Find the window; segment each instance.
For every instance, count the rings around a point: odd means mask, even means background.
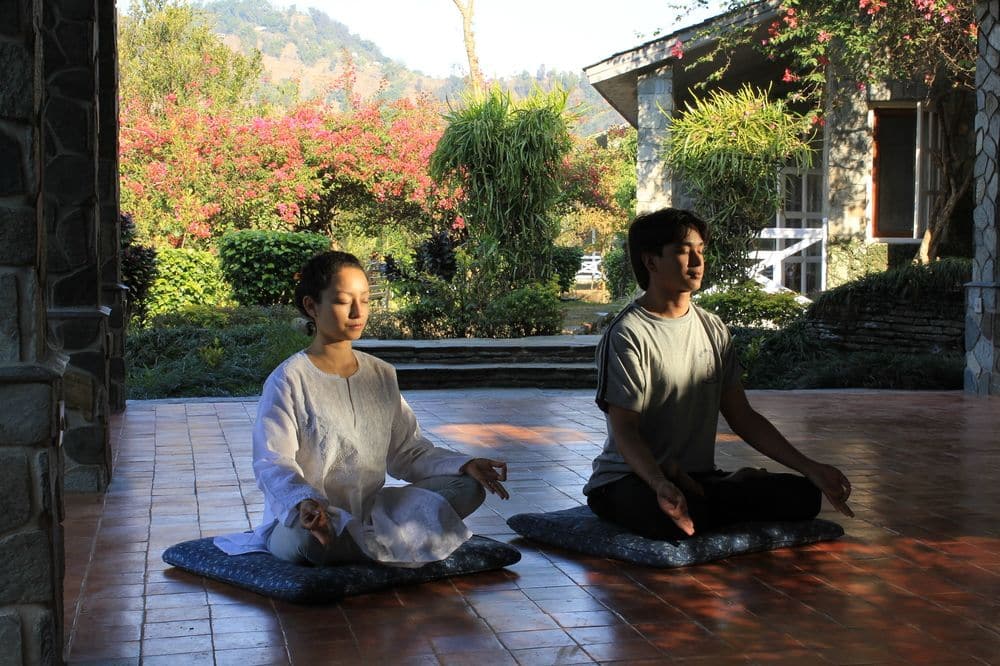
[[[788,169],[783,172],[784,204],[777,217],[776,226],[780,229],[804,230],[795,238],[777,240],[779,249],[788,249],[800,243],[804,248],[782,260],[780,285],[804,294],[812,294],[822,290],[825,286],[823,276],[825,230],[823,198],[823,178],[820,170],[797,171]]]
[[[935,114],[929,112],[920,104],[906,108],[873,108],[873,121],[872,226],[871,235],[875,238],[887,241],[915,242],[923,234],[931,205],[939,190],[940,176],[929,152],[939,146],[939,128]]]

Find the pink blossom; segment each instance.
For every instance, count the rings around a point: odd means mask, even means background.
[[[677,59],[682,59],[684,55],[682,42],[679,40],[675,40],[675,41],[670,48],[670,55]]]

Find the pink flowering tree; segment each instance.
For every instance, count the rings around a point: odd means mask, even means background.
[[[974,113],[974,85],[977,27],[974,20],[974,0],[778,0],[776,16],[762,40],[755,28],[738,35],[722,35],[716,52],[703,60],[710,61],[739,42],[753,41],[768,56],[788,63],[781,80],[799,84],[802,98],[813,102],[818,122],[822,122],[822,112],[832,80],[861,88],[892,82],[921,84],[925,93],[925,104],[940,118],[941,144],[931,152],[944,183],[934,202],[918,257],[923,263],[936,258],[948,234],[957,205],[969,189],[972,178],[972,157],[967,135]],[[732,0],[728,7],[736,9],[757,3],[741,0]],[[726,64],[725,57],[715,61]]]
[[[417,232],[444,220],[454,222],[458,192],[437,185],[428,175],[428,159],[443,129],[437,109],[429,100],[403,101],[390,104],[369,101],[341,112],[317,103],[306,103],[285,112],[242,119],[228,108],[216,108],[206,99],[182,105],[169,95],[158,113],[149,113],[147,105],[122,102],[121,147],[122,208],[134,213],[143,236],[160,245],[206,247],[225,232],[238,229],[305,230],[325,232],[336,238],[342,225],[376,234],[381,225],[398,224]]]

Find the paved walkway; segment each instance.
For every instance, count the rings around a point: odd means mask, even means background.
[[[116,465],[113,484],[104,496],[67,496],[65,612],[69,662],[112,664],[360,664],[542,664],[599,662],[713,664],[1000,664],[1000,401],[947,392],[751,392],[752,402],[807,453],[841,466],[853,480],[855,520],[842,520],[848,535],[839,542],[751,555],[688,569],[654,570],[537,546],[511,534],[504,520],[514,513],[571,507],[582,501],[580,489],[603,439],[603,421],[589,391],[512,389],[406,392],[427,433],[441,445],[510,462],[510,501],[490,500],[467,521],[476,532],[514,543],[525,556],[508,570],[453,579],[350,599],[330,607],[294,607],[168,569],[159,558],[164,548],[177,541],[249,528],[262,511],[250,464],[250,430],[255,401],[167,403],[133,402],[115,422]],[[763,462],[721,423],[719,438],[719,465],[730,468]]]

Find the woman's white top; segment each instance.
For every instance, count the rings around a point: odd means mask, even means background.
[[[446,558],[472,535],[442,495],[416,487],[384,487],[386,475],[412,482],[434,476],[456,474],[471,457],[433,446],[421,433],[414,414],[399,392],[394,367],[364,352],[354,351],[359,368],[347,379],[318,369],[302,351],[290,357],[274,370],[265,382],[253,431],[253,469],[265,501],[262,523],[251,532],[216,537],[215,544],[229,555],[265,551],[267,538],[278,520],[290,527],[298,514],[297,504],[306,498],[316,500],[331,516],[331,529],[339,536],[345,529],[368,556],[382,563],[402,566],[416,565]]]

